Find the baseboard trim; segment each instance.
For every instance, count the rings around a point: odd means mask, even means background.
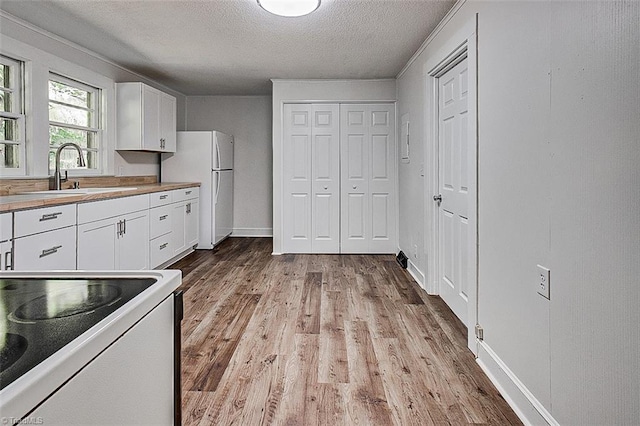
[[[234,228],[232,232],[231,237],[273,237],[273,232],[272,228]]]
[[[544,425],[559,426],[559,424],[546,409],[491,348],[486,342],[480,341],[478,347],[478,355],[477,362],[507,402],[525,425]]]
[[[421,288],[425,288],[424,284],[425,282],[425,276],[423,272],[421,272],[411,260],[412,259],[408,259],[407,268],[408,273],[411,275]]]

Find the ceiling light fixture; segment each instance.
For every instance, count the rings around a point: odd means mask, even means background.
[[[297,17],[309,14],[317,9],[320,5],[320,0],[257,0],[258,4],[267,11],[273,14],[286,17]]]

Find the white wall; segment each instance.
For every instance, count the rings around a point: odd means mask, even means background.
[[[141,81],[176,96],[178,114],[177,129],[185,129],[185,97],[181,94],[171,90],[130,71],[70,42],[2,12],[0,16],[0,33],[2,37],[0,51],[7,55],[30,60],[27,64],[27,83],[45,87],[49,69],[56,70],[71,77],[82,78],[86,76],[93,80],[98,80],[106,85],[104,93],[107,97],[107,116],[106,142],[115,147],[115,113],[114,82]],[[38,121],[31,125],[32,131],[27,134],[28,151],[35,153],[28,170],[30,175],[42,177],[47,174],[47,157],[42,158],[41,144],[46,144],[48,140],[48,124],[42,125],[48,119],[46,109],[41,113],[42,108],[46,108],[46,99],[38,92],[33,92],[30,98],[31,86],[27,86],[27,106],[33,114],[31,118]],[[157,153],[129,152],[114,152],[108,160],[105,172],[109,174],[126,175],[157,175],[159,171]]]
[[[437,142],[426,136],[429,112],[425,108],[426,63],[435,59],[463,26],[478,13],[479,218],[479,294],[478,319],[485,332],[479,360],[490,372],[520,413],[536,424],[546,420],[563,424],[636,424],[640,416],[640,225],[640,67],[640,2],[515,2],[466,2],[429,42],[424,50],[398,79],[398,117],[407,112],[411,116],[412,150],[411,164],[400,164],[400,248],[411,253],[412,235],[425,232],[425,185],[432,185],[428,169],[426,184],[419,174],[419,158]],[[536,293],[536,263],[551,268],[551,301],[547,301]],[[421,245],[416,263],[426,272],[428,254]]]
[[[289,102],[329,102],[386,101],[394,101],[396,96],[395,80],[388,79],[386,80],[273,80],[273,232],[273,252],[279,255],[282,251],[282,213],[281,209],[282,191],[282,116],[283,104]]]
[[[234,213],[233,236],[272,236],[272,146],[271,142],[272,124],[271,96],[197,96],[187,98],[186,105],[187,113],[186,126],[187,130],[218,130],[234,136]]]

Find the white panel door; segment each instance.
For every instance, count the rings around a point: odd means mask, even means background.
[[[341,253],[394,253],[396,249],[395,200],[395,109],[393,104],[355,104],[341,106],[341,194],[342,205],[341,214]]]
[[[467,325],[468,297],[468,248],[467,243],[469,236],[468,194],[469,190],[468,157],[468,76],[467,59],[463,60],[438,79],[439,165],[439,190],[441,198],[439,205],[439,292],[441,297],[464,324]]]
[[[284,251],[290,253],[340,253],[340,157],[339,106],[335,104],[285,104],[284,109],[284,217]]]
[[[312,163],[312,240],[311,248],[313,253],[340,253],[340,158],[339,105],[335,104],[319,104],[312,107],[312,147],[311,151]]]
[[[311,164],[312,118],[313,106],[309,104],[284,104],[284,116],[283,173],[284,185],[283,198],[283,251],[287,253],[312,253],[311,207],[312,181]]]

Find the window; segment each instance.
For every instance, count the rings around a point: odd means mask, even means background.
[[[0,56],[0,175],[13,175],[24,174],[25,168],[25,120],[23,104],[23,63],[4,56]]]
[[[100,137],[100,90],[73,80],[50,73],[49,86],[49,173],[52,174],[55,169],[55,154],[58,147],[65,143],[71,142],[77,144],[83,152],[86,162],[86,167],[79,168],[78,163],[78,155],[75,149],[64,149],[61,153],[60,170],[81,169],[99,171]]]

